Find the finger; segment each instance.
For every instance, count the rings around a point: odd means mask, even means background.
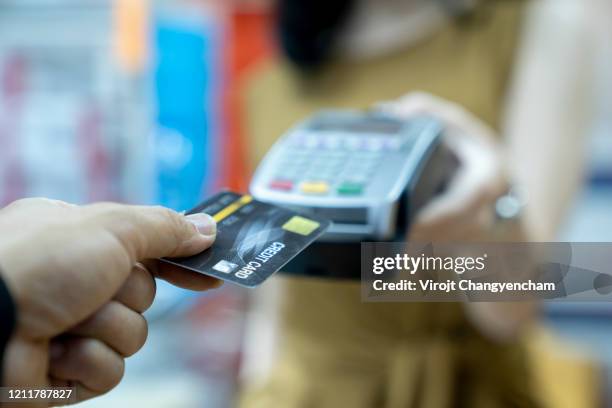
[[[505,191],[505,183],[499,182],[495,182],[499,187],[475,184],[475,181],[465,180],[457,180],[448,190],[441,195],[432,199],[422,210],[417,213],[414,222],[413,227],[433,228],[450,227],[454,224],[470,223],[474,218],[475,214],[482,212],[489,212],[493,211],[496,199]]]
[[[483,208],[463,220],[459,219],[447,222],[447,223],[440,222],[425,224],[416,224],[410,231],[409,241],[416,242],[440,242],[465,241],[476,242],[479,240],[487,241],[491,239],[490,232],[493,225],[493,219],[492,210]]]
[[[3,209],[12,209],[16,207],[23,209],[53,208],[60,209],[73,209],[78,207],[77,205],[63,201],[59,200],[42,197],[33,197],[29,198],[25,198],[14,201],[5,207]]]
[[[442,240],[447,241],[466,236],[468,230],[472,235],[474,230],[479,230],[486,226],[482,221],[482,214],[486,213],[490,213],[494,210],[487,200],[481,199],[475,199],[473,202],[467,203],[463,206],[448,205],[444,202],[433,201],[424,209],[422,213],[418,213],[414,223],[410,229],[410,240],[419,240],[418,237],[426,238],[426,241],[437,240]]]
[[[414,226],[437,228],[441,226],[450,226],[451,224],[469,222],[472,214],[477,211],[483,206],[491,204],[488,198],[487,192],[483,190],[482,186],[475,185],[472,180],[466,180],[462,175],[457,175],[455,180],[452,181],[447,190],[440,195],[434,198],[416,215],[415,219]]]
[[[69,337],[53,341],[53,347],[62,351],[52,353],[49,363],[49,375],[59,380],[65,380],[81,384],[88,389],[99,394],[107,392],[116,386],[122,378],[124,371],[124,359],[112,349],[100,340],[80,337]]]
[[[168,264],[155,260],[146,261],[147,267],[153,272],[155,276],[168,282],[176,286],[187,289],[197,291],[201,291],[218,288],[223,285],[223,281],[216,278],[185,269],[174,265]]]
[[[71,385],[74,386],[76,395],[79,402],[84,401],[103,395],[106,391],[95,391],[89,388],[80,382],[76,382]]]
[[[152,273],[148,271],[144,265],[138,263],[132,268],[132,272],[113,299],[117,301],[137,312],[142,313],[150,307],[155,297],[156,289],[156,285]]]
[[[484,140],[493,140],[494,131],[486,125],[474,115],[462,106],[456,103],[425,92],[412,92],[394,101],[387,102],[377,105],[380,109],[391,114],[403,117],[407,117],[422,114],[426,114],[434,116],[440,119],[448,126],[455,128],[461,129],[463,133],[467,133],[474,137]]]
[[[69,334],[96,339],[105,343],[118,353],[124,357],[131,356],[143,346],[146,340],[148,332],[147,322],[143,316],[119,302],[111,301],[105,305],[92,316],[82,323],[69,330]]]
[[[408,117],[425,113],[428,113],[430,102],[433,95],[423,92],[415,91],[417,92],[411,92],[397,99],[376,103],[375,108],[392,115],[402,117]]]
[[[201,213],[185,216],[167,208],[156,206],[133,206],[110,203],[88,205],[87,210],[91,214],[93,222],[100,223],[120,241],[131,257],[135,261],[152,258],[189,256],[201,252],[211,246],[216,234],[216,223],[209,215]]]
[[[82,383],[78,382],[60,379],[53,377],[49,378],[49,385],[53,387],[74,387],[75,399],[73,403],[77,403],[99,396],[103,394],[102,392],[97,392],[85,387]],[[50,404],[50,406],[62,406],[67,405],[63,402],[59,402]]]
[[[495,200],[508,188],[500,164],[500,158],[496,153],[480,143],[466,138],[452,141],[452,149],[458,157],[461,165],[451,180],[447,189],[440,195],[436,197],[417,215],[415,224],[425,225],[432,224],[446,224],[460,221],[469,217],[484,206],[492,207]]]

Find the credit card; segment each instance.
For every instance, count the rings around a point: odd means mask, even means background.
[[[285,208],[258,201],[247,195],[226,191],[213,196],[186,214],[190,214],[204,212],[212,216],[217,223],[217,234],[215,242],[210,248],[197,255],[181,258],[162,258],[163,261],[246,287],[258,286],[316,240],[331,225],[331,221],[315,216],[301,214]]]

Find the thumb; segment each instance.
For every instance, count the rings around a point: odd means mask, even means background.
[[[133,261],[138,261],[153,258],[190,256],[203,251],[211,246],[216,236],[216,222],[207,214],[199,213],[186,216],[170,209],[158,206],[136,206],[116,204],[93,204],[94,210],[97,214],[97,220],[123,244]]]

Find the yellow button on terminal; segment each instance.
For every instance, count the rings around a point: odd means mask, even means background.
[[[315,194],[320,195],[325,194],[329,191],[329,187],[328,183],[320,181],[315,181],[311,182],[305,182],[301,184],[301,191],[306,194]]]

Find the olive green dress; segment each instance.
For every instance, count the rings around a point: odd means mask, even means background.
[[[459,407],[482,408],[538,406],[533,396],[523,348],[520,344],[498,345],[484,338],[468,322],[461,303],[361,303],[359,283],[284,276],[276,279],[282,280],[283,301],[280,309],[279,353],[269,377],[261,387],[243,389],[239,404],[245,408],[307,408],[356,408],[375,407],[436,408]],[[365,61],[334,61],[316,78],[302,79],[282,60],[272,60],[252,75],[246,96],[251,165],[256,165],[277,138],[293,124],[321,108],[366,108],[379,101],[392,99],[412,91],[424,91],[457,102],[494,127],[498,126],[522,21],[523,5],[521,1],[498,1],[488,0],[468,20],[451,23],[421,43],[389,56]]]

